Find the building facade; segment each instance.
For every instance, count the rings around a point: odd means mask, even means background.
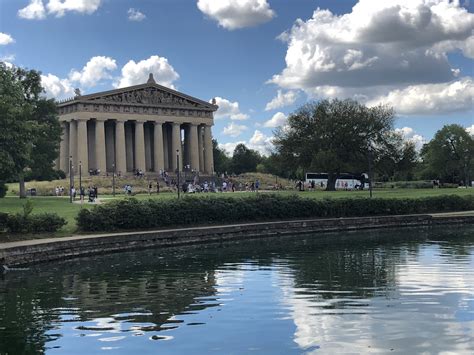
[[[185,169],[210,176],[214,170],[211,128],[213,124],[213,113],[217,110],[218,106],[187,95],[157,84],[151,73],[147,83],[119,89],[82,96],[77,89],[75,98],[58,103],[60,122],[63,130],[58,168],[69,174],[70,158],[76,175],[80,171],[77,167],[81,164],[83,173],[92,170],[102,175],[113,171],[121,175],[131,174],[137,171],[156,173],[162,171],[175,172],[179,165],[180,172]]]

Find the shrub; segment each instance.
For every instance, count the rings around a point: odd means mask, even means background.
[[[8,213],[0,212],[0,232],[4,231],[7,227],[8,215],[9,217]]]
[[[325,199],[321,200],[302,198],[296,195],[285,196],[262,194],[249,197],[223,197],[219,198],[211,197],[200,198],[188,196],[180,200],[147,200],[141,201],[134,199],[115,201],[89,209],[82,209],[76,218],[79,228],[84,231],[99,231],[132,230],[155,228],[171,226],[184,226],[204,224],[222,224],[239,222],[324,217],[330,218],[385,215],[425,213],[468,210],[474,209],[474,196],[463,197],[452,195],[414,199],[359,199]]]
[[[4,198],[5,197],[8,190],[8,187],[4,182],[0,181],[0,198]]]
[[[6,222],[6,226],[7,232],[12,233],[40,233],[47,232],[54,233],[65,225],[67,224],[66,220],[56,214],[52,213],[31,214],[25,217],[22,213],[17,213],[15,214],[8,214]]]

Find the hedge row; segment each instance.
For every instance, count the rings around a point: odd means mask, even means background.
[[[378,198],[370,199],[324,199],[320,200],[290,196],[261,194],[250,197],[208,197],[204,198],[188,197],[178,200],[142,200],[130,199],[115,201],[89,209],[82,209],[76,218],[80,231],[105,231],[146,229],[173,226],[184,226],[206,224],[222,224],[240,222],[261,221],[319,217],[347,217],[425,213],[470,210],[474,210],[474,196],[463,197],[452,195],[414,199],[382,199]]]
[[[46,232],[51,233],[55,232],[68,223],[65,219],[53,213],[29,214],[26,216],[20,213],[12,214],[4,213],[0,213],[0,232],[15,233],[44,233]]]

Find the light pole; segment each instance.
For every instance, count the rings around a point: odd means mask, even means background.
[[[178,200],[180,197],[180,179],[179,162],[179,149],[177,149],[176,152],[176,158],[177,170],[176,168],[177,174],[177,186]]]
[[[83,162],[79,161],[79,183],[80,191],[82,191],[82,163]]]
[[[112,189],[113,197],[115,197],[115,178],[116,170],[115,161],[112,165],[113,169],[113,176],[112,183],[113,181]]]
[[[372,191],[372,182],[373,178],[372,173],[372,164],[373,156],[372,147],[369,142],[368,160],[369,159],[368,165],[369,171],[369,195],[371,199],[373,194]]]
[[[73,203],[73,196],[72,189],[74,185],[74,176],[73,167],[72,156],[70,156],[69,159],[69,175],[70,173],[69,180],[69,187],[70,203]]]

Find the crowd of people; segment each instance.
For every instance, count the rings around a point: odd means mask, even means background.
[[[76,200],[77,195],[79,192],[79,198],[81,202],[85,201],[86,195],[88,198],[88,202],[92,202],[91,203],[95,202],[98,197],[98,187],[96,186],[88,186],[88,188],[84,188],[83,186],[79,187],[79,191],[78,192],[74,186],[72,186],[71,189],[70,193],[72,197],[73,201]]]

